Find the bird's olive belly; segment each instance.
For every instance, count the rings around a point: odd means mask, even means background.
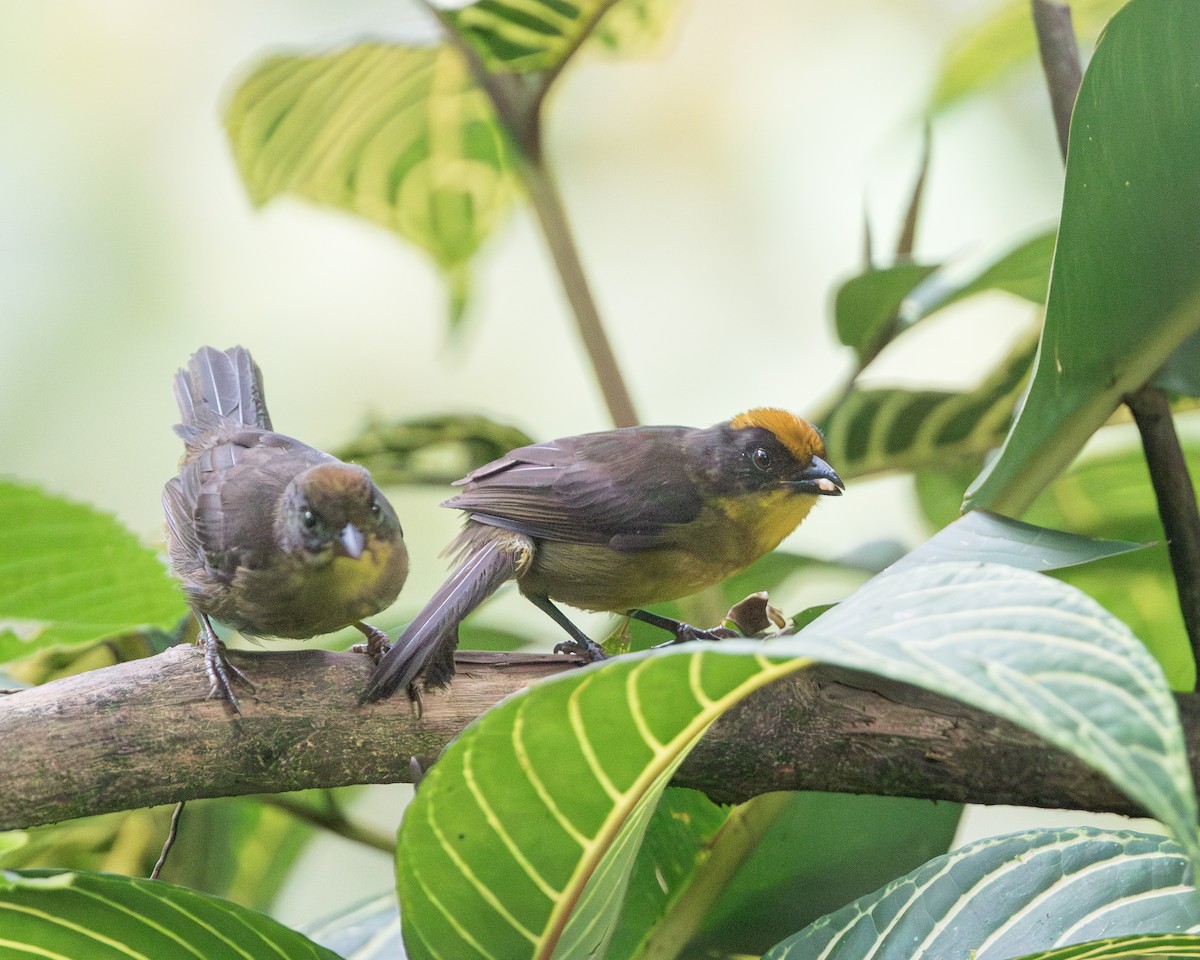
[[[219,609],[210,611],[218,620],[242,632],[253,635],[301,639],[332,632],[379,612],[394,601],[403,583],[406,569],[393,558],[366,553],[357,560],[339,555],[323,565],[313,566],[295,558],[265,570],[239,569]]]

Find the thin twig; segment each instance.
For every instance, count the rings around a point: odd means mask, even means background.
[[[1194,656],[1200,664],[1200,513],[1192,481],[1173,421],[1171,409],[1165,392],[1154,386],[1147,385],[1124,398],[1138,428],[1164,528],[1182,616]]]
[[[1049,92],[1062,158],[1066,159],[1071,116],[1082,78],[1078,45],[1073,28],[1069,5],[1055,0],[1032,0],[1032,13],[1039,44],[1039,50]]]
[[[380,850],[391,855],[395,850],[395,838],[347,818],[340,807],[319,809],[286,795],[262,795],[257,798],[264,804],[278,808],[304,821],[352,841]]]
[[[185,805],[185,801],[179,801],[174,807],[171,818],[168,833],[158,858],[148,878],[154,881],[158,879],[165,864],[169,854],[177,838],[179,821]]]

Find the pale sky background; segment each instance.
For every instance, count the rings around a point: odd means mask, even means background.
[[[441,284],[424,255],[376,227],[290,199],[253,211],[242,190],[220,125],[221,110],[239,76],[267,50],[329,47],[360,36],[389,36],[421,26],[421,15],[404,3],[93,0],[8,0],[0,11],[0,470],[111,511],[149,541],[160,539],[159,491],[178,460],[171,375],[200,344],[246,344],[263,368],[275,425],[318,446],[333,446],[354,433],[368,415],[399,418],[450,411],[485,412],[543,438],[609,427],[540,236],[523,210],[497,233],[480,257],[467,333],[459,345],[448,344]],[[780,405],[803,413],[840,384],[852,360],[831,334],[830,305],[834,285],[860,268],[864,206],[881,252],[892,243],[918,160],[923,111],[948,41],[990,5],[966,0],[851,0],[845,3],[697,0],[684,13],[661,57],[639,62],[586,61],[567,72],[551,105],[546,142],[594,289],[643,419],[707,425],[753,406]],[[919,254],[935,259],[996,248],[1054,222],[1060,198],[1061,170],[1044,92],[1033,69],[938,118]],[[930,323],[909,349],[883,358],[874,382],[971,385],[1033,317],[1030,309],[997,295]],[[860,484],[816,513],[788,546],[835,557],[875,537],[917,543],[924,534],[900,478]],[[393,496],[407,533],[415,571],[384,627],[401,624],[440,581],[445,569],[437,554],[456,528],[456,517],[435,507],[445,491],[422,489]],[[392,884],[389,858],[323,840],[310,856],[338,858],[346,882],[294,883],[277,909],[284,921],[299,922]],[[378,824],[394,827],[406,788],[371,790],[367,801]],[[508,595],[492,616],[525,616]],[[825,598],[798,589],[787,609]],[[1008,828],[986,820],[972,837]]]

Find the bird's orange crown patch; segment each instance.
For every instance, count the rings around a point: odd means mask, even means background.
[[[815,456],[825,456],[825,446],[821,434],[806,421],[787,411],[774,408],[756,408],[734,417],[730,422],[733,429],[744,429],[752,426],[765,429],[774,434],[797,459],[803,461]]]

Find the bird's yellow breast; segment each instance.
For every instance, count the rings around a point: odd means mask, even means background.
[[[605,545],[540,540],[528,571],[518,578],[523,592],[546,596],[586,609],[619,611],[690,595],[719,582],[775,548],[808,514],[818,497],[786,490],[719,498],[711,502],[697,519],[670,531],[663,546],[637,551],[619,551]]]

